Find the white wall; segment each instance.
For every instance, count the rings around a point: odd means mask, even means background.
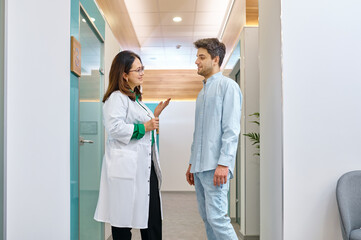
[[[115,38],[108,24],[106,22],[105,27],[105,32],[104,53],[104,71],[105,75],[104,76],[104,90],[105,92],[107,88],[109,83],[109,74],[112,62],[116,54],[120,52],[120,47],[118,42]],[[105,224],[105,240],[106,240],[110,237],[111,233],[111,228],[110,224],[106,223]],[[105,135],[105,142],[107,138]]]
[[[160,117],[159,144],[160,160],[163,178],[162,187],[161,191],[194,191],[194,186],[190,186],[187,182],[185,176],[186,170],[188,169],[194,128],[195,110],[195,101],[171,101],[167,108],[162,113]]]
[[[6,225],[7,239],[11,240],[26,239],[69,239],[70,235],[70,115],[69,111],[70,87],[70,1],[56,0],[51,1],[43,0],[28,1],[16,0],[6,0],[7,12],[6,26],[7,30],[6,38],[7,50],[6,102],[7,112],[6,122],[7,126],[7,152],[6,157],[7,165],[6,182],[7,194],[6,201],[7,221]]]
[[[260,57],[261,87],[261,200],[261,239],[321,240],[319,239],[336,240],[341,239],[339,218],[335,196],[336,181],[345,172],[361,168],[359,141],[361,130],[359,123],[361,119],[360,97],[361,85],[361,74],[359,70],[361,50],[361,31],[359,24],[361,17],[357,12],[361,7],[361,2],[349,0],[341,2],[331,0],[327,2],[306,0],[297,2],[260,0]]]
[[[1,138],[0,145],[0,177],[1,175],[0,182],[0,236],[0,240],[3,240],[5,235],[4,230],[4,173],[4,140],[3,142],[4,136],[4,74],[4,35],[5,17],[4,5],[4,1],[0,1],[0,97],[0,140]]]
[[[341,3],[337,0],[321,1],[308,0],[302,1],[281,1],[281,6],[283,69],[284,139],[284,239],[300,240],[306,238],[310,240],[341,240],[339,217],[335,196],[335,189],[338,178],[344,173],[352,170],[361,169],[361,151],[360,144],[361,128],[360,124],[361,120],[361,74],[360,70],[361,42],[360,14],[361,2],[353,0],[346,0]]]
[[[244,27],[241,33],[241,88],[243,95],[242,120],[240,141],[241,151],[241,174],[240,178],[241,188],[241,207],[240,211],[241,221],[241,226],[240,230],[243,236],[259,236],[259,204],[260,198],[259,193],[260,189],[259,174],[260,168],[259,157],[254,155],[258,150],[247,137],[242,134],[253,132],[259,132],[259,126],[251,122],[257,120],[257,118],[249,115],[259,111],[259,77],[258,54],[258,27]]]
[[[114,58],[119,52],[121,49],[119,43],[114,36],[107,22],[105,24],[105,32],[104,53],[104,81],[105,85],[104,90],[105,92],[107,88],[109,83],[109,74],[112,62]]]
[[[293,238],[283,238],[283,206],[282,173],[283,169],[282,148],[282,100],[281,47],[280,10],[280,0],[259,0],[259,39],[260,93],[260,137],[261,135],[260,181],[260,240],[293,240]],[[306,234],[309,232],[304,231],[304,227],[308,223],[304,223],[298,226],[298,230]],[[302,206],[304,201],[297,203]],[[308,234],[304,239],[310,239]]]

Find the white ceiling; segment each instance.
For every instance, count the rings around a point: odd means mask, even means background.
[[[124,0],[138,39],[141,47],[140,53],[143,63],[147,69],[195,69],[196,50],[193,46],[193,42],[201,38],[214,37],[220,37],[232,0]],[[182,17],[183,21],[176,24],[172,19],[177,16]],[[179,49],[175,47],[181,45]]]

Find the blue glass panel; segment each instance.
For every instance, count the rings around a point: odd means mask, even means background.
[[[148,108],[154,113],[154,111],[156,107],[158,104],[159,103],[145,103]],[[157,145],[159,151],[159,134],[157,134]]]
[[[78,132],[79,92],[79,84],[78,77],[71,73],[70,74],[70,180],[71,184],[70,189],[71,200],[70,207],[71,212],[70,227],[70,240],[79,240],[79,232],[78,228],[79,224],[79,209],[78,205],[79,201],[78,182]],[[80,13],[79,0],[71,0],[71,23],[70,27],[71,32],[71,36],[73,36],[77,39],[79,39],[79,15]]]
[[[95,0],[80,0],[80,2],[83,6],[89,16],[90,17],[95,19],[94,23],[100,34],[102,35],[103,39],[105,39],[105,22],[103,18],[103,17],[94,1]]]
[[[71,150],[70,163],[71,193],[71,217],[70,221],[71,229],[71,233],[70,240],[76,240],[80,239],[80,214],[85,212],[79,207],[84,205],[80,204],[80,193],[79,189],[80,183],[80,177],[79,172],[81,171],[79,157],[80,154],[79,149],[79,113],[80,109],[79,106],[80,96],[79,92],[80,84],[79,78],[72,73],[70,73],[70,98],[71,124],[70,128],[71,132],[70,137]],[[71,36],[74,36],[80,43],[80,21],[81,17],[80,12],[80,2],[90,17],[95,19],[94,23],[98,31],[105,40],[105,22],[102,16],[93,0],[71,0],[71,23],[70,28]],[[97,239],[103,239],[104,233],[103,225],[101,225],[98,237],[94,236]],[[89,216],[94,214],[94,201],[91,206],[92,210],[86,212]],[[100,139],[105,136],[101,128],[99,132]],[[82,62],[82,67],[86,65],[86,55]],[[100,94],[103,94],[102,84],[99,90],[100,90]],[[101,152],[105,151],[102,144],[101,146]],[[102,68],[103,59],[99,61]],[[101,119],[99,124],[102,126]],[[102,51],[102,59],[103,57],[103,49]],[[92,219],[92,216],[87,218]],[[103,79],[102,75],[100,79]],[[97,177],[93,178],[97,180]]]
[[[78,105],[79,101],[79,86],[78,77],[71,73],[70,80],[71,84],[70,97],[70,114],[71,118],[70,129],[71,130],[70,137],[71,137],[70,141],[71,147],[70,145],[71,154],[70,161],[71,159],[70,167],[71,189],[71,218],[70,222],[71,226],[71,240],[78,240],[79,236],[78,225],[79,227],[79,210],[78,205],[79,201],[78,182],[78,154],[79,156],[78,149],[78,115],[79,109]]]
[[[102,165],[104,138],[102,120],[102,100],[104,80],[102,73],[98,70],[103,68],[102,64],[104,44],[99,39],[99,38],[93,30],[89,21],[81,21],[80,26],[79,39],[82,49],[81,77],[79,79],[79,137],[92,142],[79,145],[79,211],[79,240],[99,240],[104,238],[104,224],[95,221],[93,217],[95,211],[99,193],[101,166]],[[81,10],[80,19],[86,18],[85,14]]]

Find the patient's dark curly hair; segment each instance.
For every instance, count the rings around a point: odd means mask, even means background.
[[[197,49],[202,48],[206,49],[209,54],[210,54],[212,59],[213,59],[217,56],[219,56],[219,66],[221,66],[226,52],[226,48],[224,44],[225,43],[220,42],[217,38],[207,38],[203,39],[200,39],[195,42],[194,41],[194,45]]]

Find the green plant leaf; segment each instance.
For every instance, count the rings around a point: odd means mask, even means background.
[[[250,121],[252,123],[256,123],[254,124],[260,125],[259,121]]]
[[[256,116],[258,119],[260,116],[259,112],[255,112],[255,113],[248,115],[251,116]]]

